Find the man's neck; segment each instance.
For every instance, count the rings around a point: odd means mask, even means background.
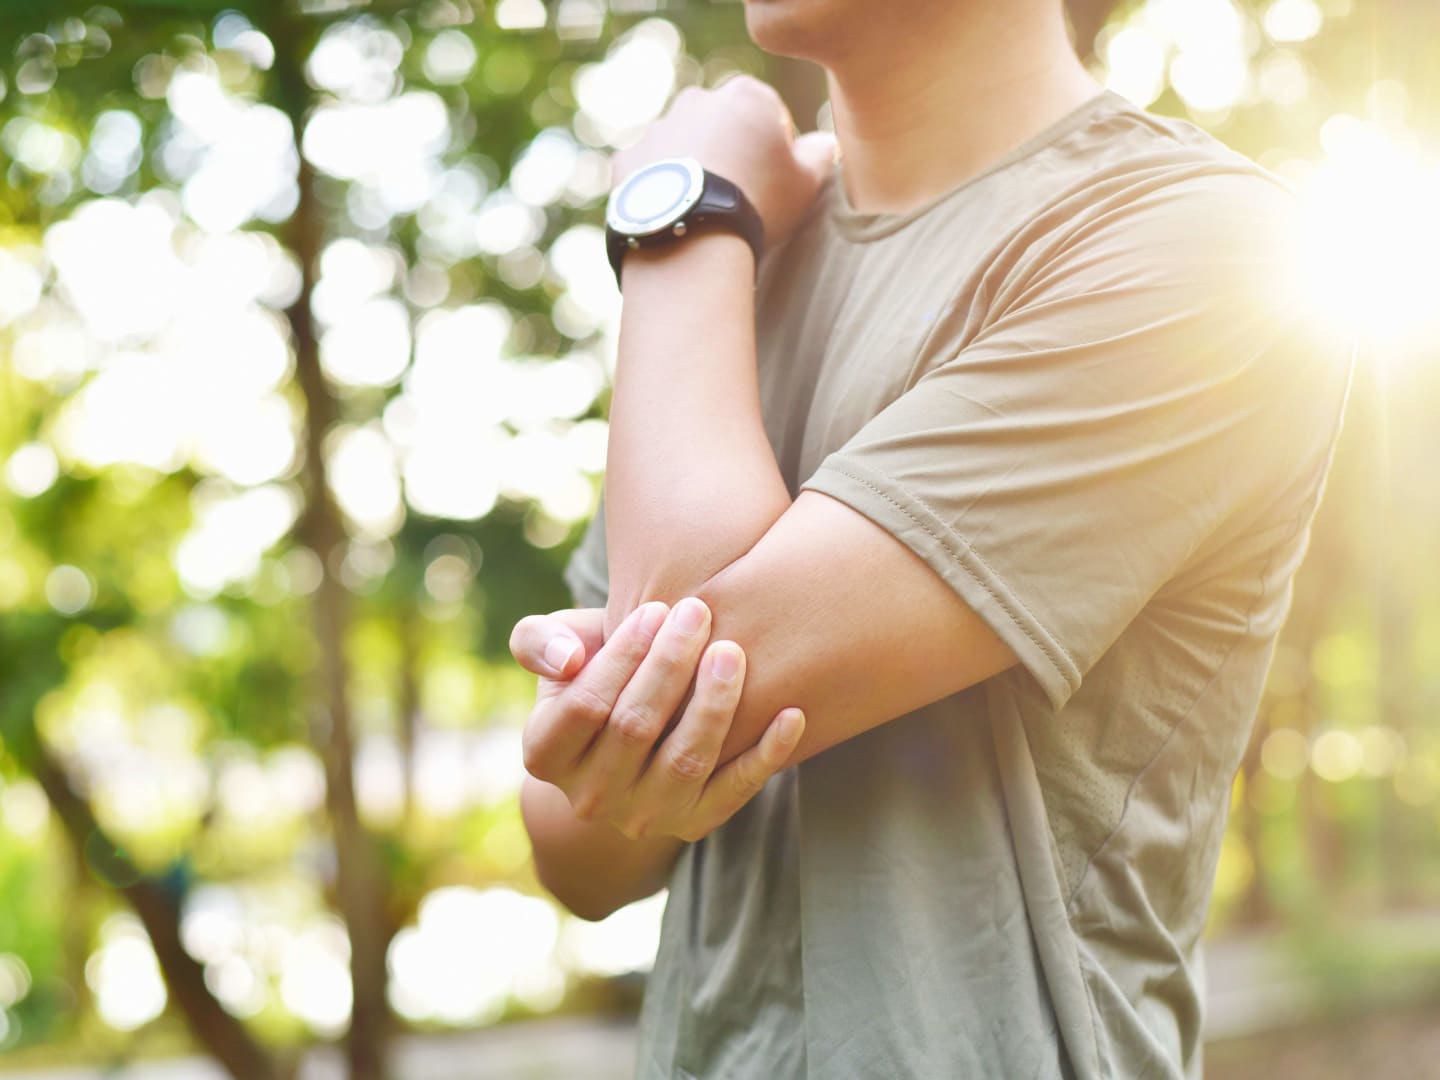
[[[862,212],[900,212],[922,204],[978,174],[1099,92],[1070,47],[1058,12],[1020,21],[1008,4],[956,5],[965,15],[952,23],[929,26],[922,46],[911,40],[890,50],[868,47],[831,65],[828,70],[834,122],[841,153],[841,171],[849,204]]]

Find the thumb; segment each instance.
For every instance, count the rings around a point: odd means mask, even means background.
[[[817,187],[829,174],[838,156],[838,144],[833,134],[821,131],[815,131],[798,136],[793,143],[793,152],[798,165]]]
[[[605,608],[590,609],[568,609],[545,615],[531,615],[520,620],[513,629],[510,640],[510,652],[523,668],[535,674],[550,678],[569,678],[576,674],[586,658],[595,654],[603,643],[603,623]],[[582,663],[574,664],[578,658]]]

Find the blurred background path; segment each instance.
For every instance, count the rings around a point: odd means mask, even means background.
[[[1422,912],[1354,928],[1347,938],[1368,955],[1348,982],[1335,970],[1353,962],[1343,955],[1299,958],[1282,934],[1258,933],[1208,944],[1205,962],[1208,981],[1206,1075],[1211,1080],[1325,1080],[1440,1079],[1440,912]],[[395,1045],[395,1080],[632,1080],[636,1029],[629,1019],[565,1018],[515,1022],[469,1033],[403,1036]],[[0,1071],[7,1080],[228,1080],[225,1072],[207,1058],[189,1057],[102,1067]],[[335,1047],[324,1047],[306,1056],[298,1080],[344,1080],[343,1060]]]

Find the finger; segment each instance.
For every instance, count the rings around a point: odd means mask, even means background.
[[[570,678],[583,667],[585,657],[598,651],[603,643],[604,608],[583,608],[526,616],[513,627],[509,645],[512,655],[526,671],[549,678]]]
[[[707,605],[691,596],[677,603],[660,629],[642,663],[625,686],[585,763],[586,778],[580,780],[595,807],[611,805],[620,795],[628,795],[642,771],[652,749],[687,692],[709,635],[711,617]]]
[[[734,641],[718,641],[711,644],[704,654],[696,676],[696,691],[675,729],[668,734],[647,766],[637,788],[637,802],[649,805],[672,805],[682,800],[687,789],[696,789],[688,797],[692,803],[717,766],[725,738],[729,731],[740,699],[745,673],[745,653]]]
[[[592,731],[599,729],[608,719],[621,693],[647,655],[658,630],[664,623],[669,610],[667,605],[660,601],[652,601],[637,608],[624,620],[611,637],[557,700],[595,720]]]
[[[656,600],[633,610],[576,677],[555,696],[538,700],[521,737],[526,769],[541,779],[559,783],[559,777],[566,776],[608,718],[622,689],[648,652],[650,643],[668,611],[667,605]]]
[[[696,835],[697,839],[726,821],[760,791],[768,780],[782,768],[799,743],[805,727],[804,713],[797,708],[788,708],[781,711],[766,730],[757,744],[737,757],[714,775],[696,807],[695,819],[706,826]]]
[[[838,144],[833,134],[827,132],[815,131],[798,136],[793,145],[793,151],[797,162],[802,170],[817,186],[829,175],[837,158]]]

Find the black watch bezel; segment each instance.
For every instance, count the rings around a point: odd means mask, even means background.
[[[727,179],[704,169],[694,158],[672,158],[655,162],[637,171],[615,188],[608,201],[606,212],[606,243],[609,260],[619,285],[624,254],[628,250],[669,243],[688,234],[693,226],[717,226],[728,228],[747,241],[754,254],[757,269],[763,245],[763,227],[759,214],[740,189]],[[622,209],[627,191],[646,174],[663,167],[684,169],[686,186],[681,198],[657,218],[646,220],[631,219]]]

